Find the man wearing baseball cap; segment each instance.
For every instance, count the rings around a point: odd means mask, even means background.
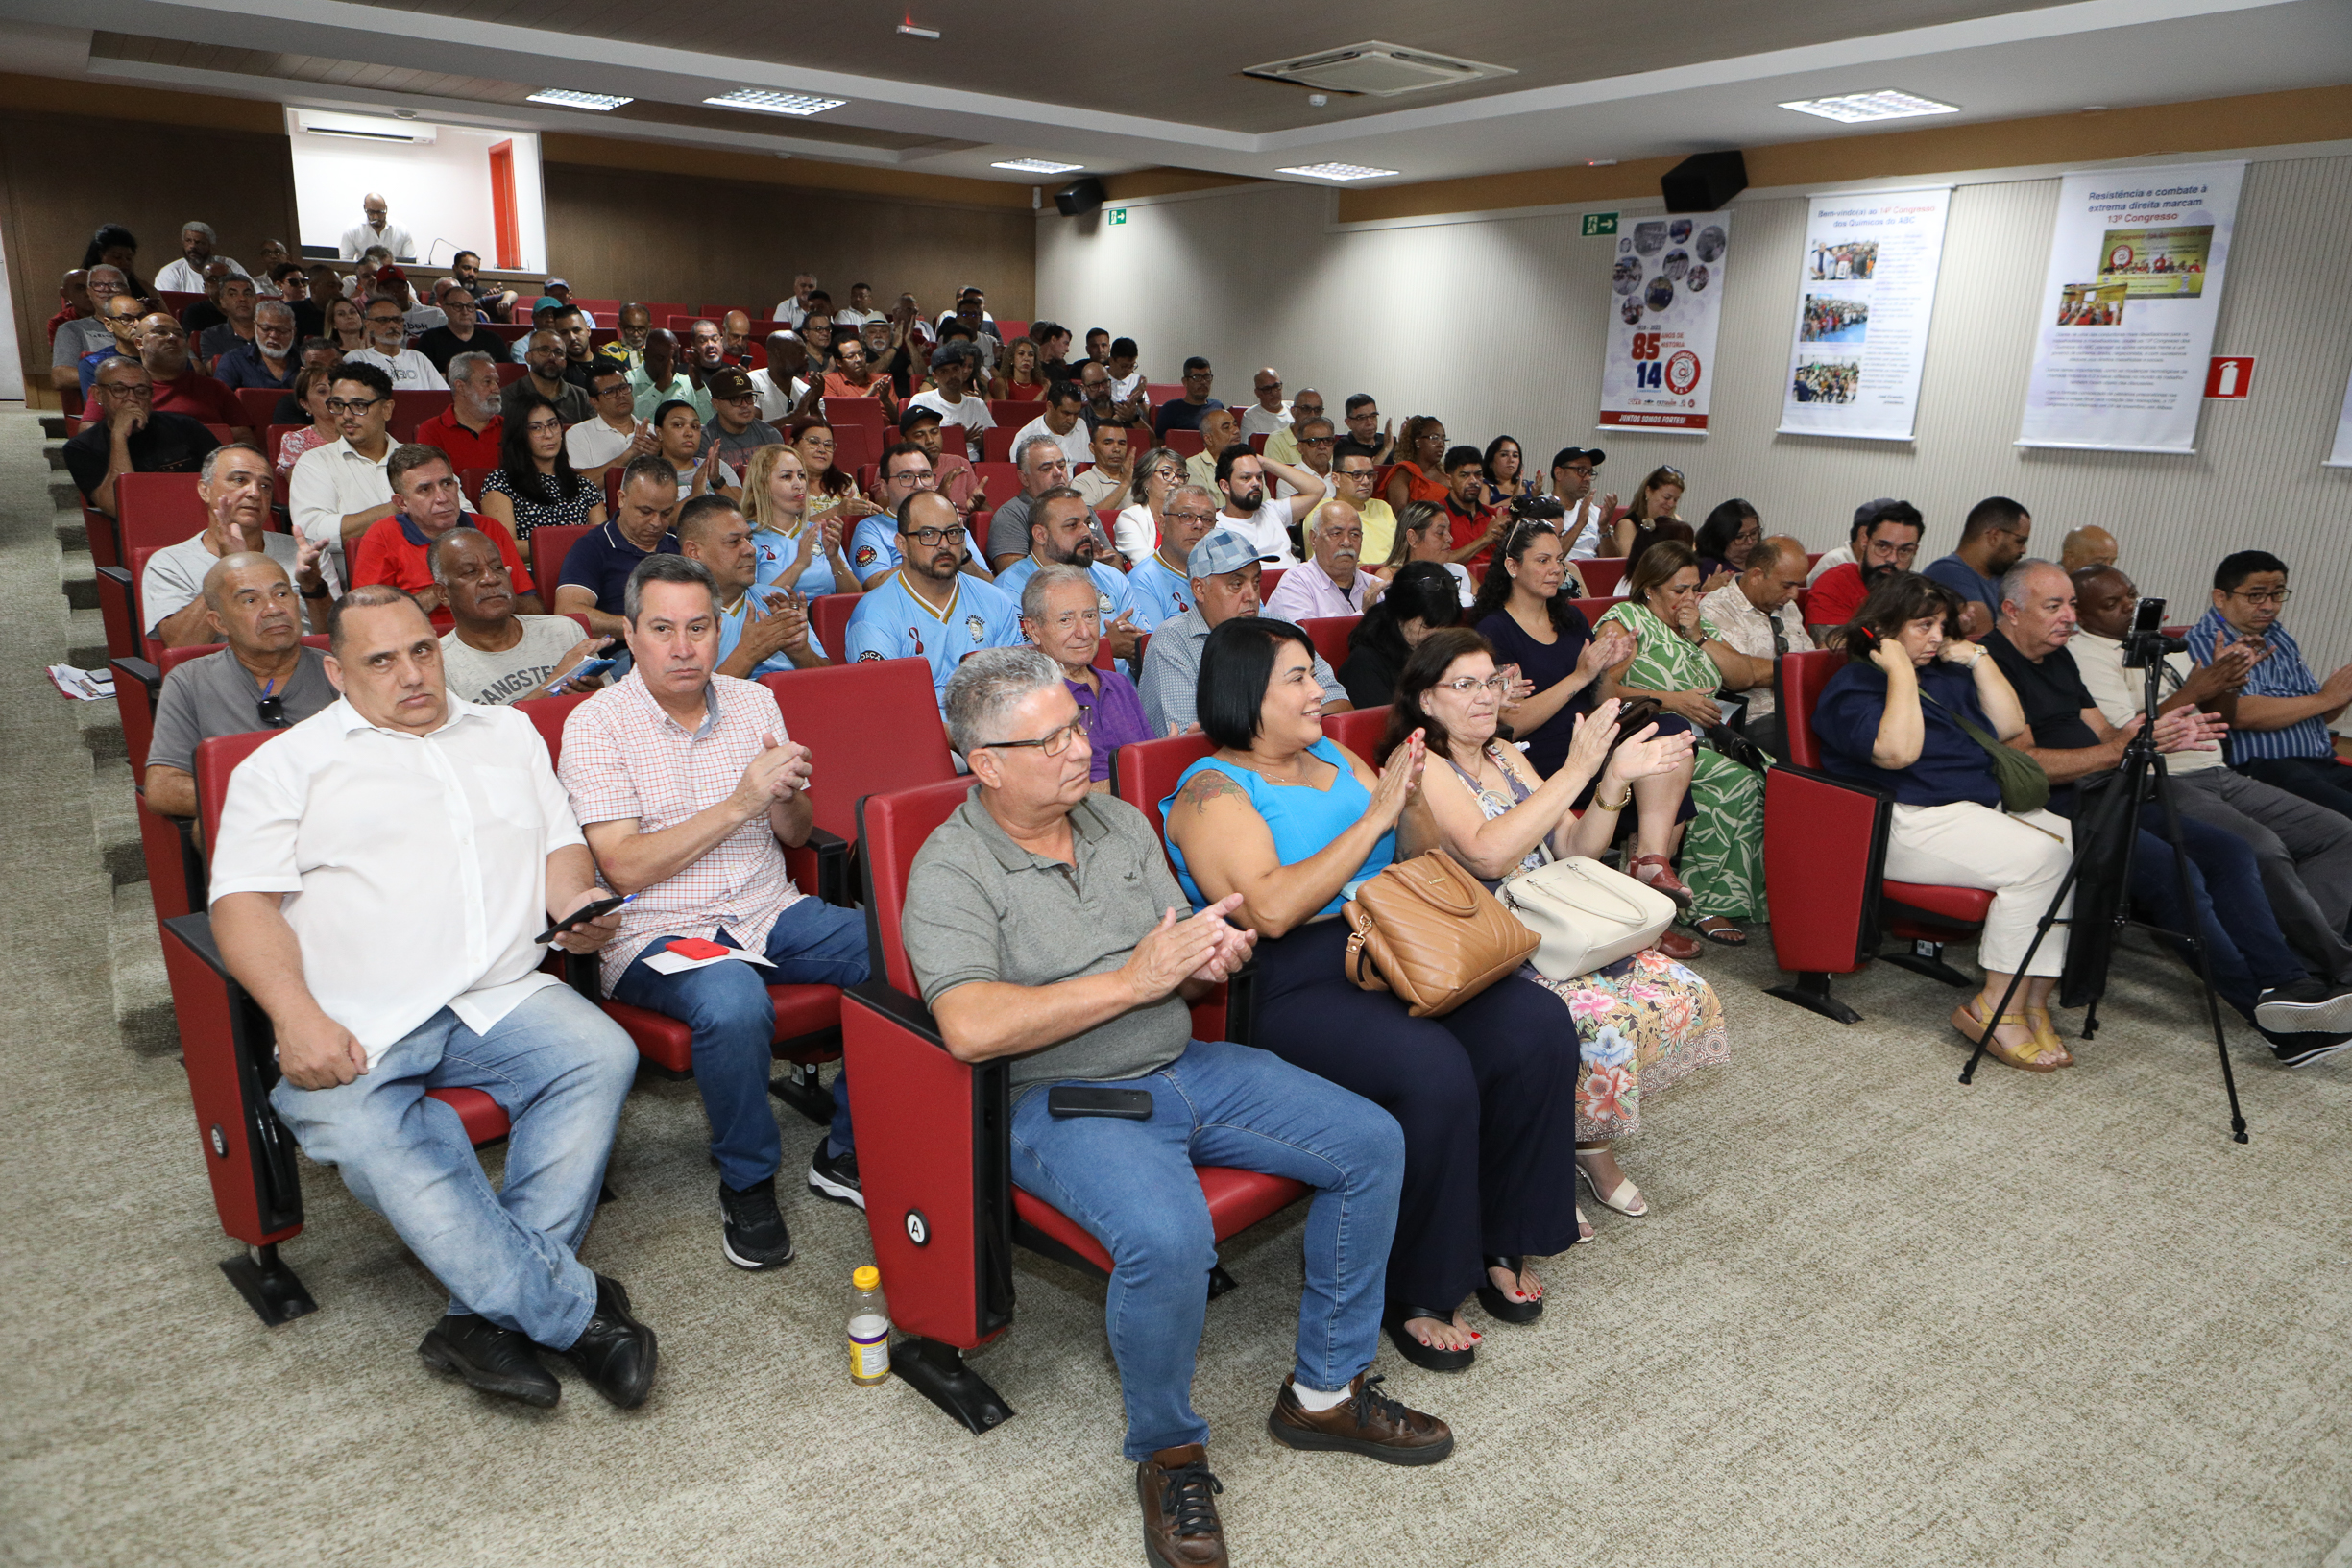
[[[1196,723],[1199,675],[1202,650],[1210,632],[1227,619],[1260,615],[1259,584],[1264,557],[1257,543],[1234,529],[1219,527],[1199,540],[1187,559],[1193,607],[1158,624],[1146,650],[1140,690],[1146,714],[1157,734],[1178,734]],[[1313,663],[1313,677],[1325,693],[1324,713],[1345,712],[1352,707],[1336,674],[1319,654]]]
[[[1560,526],[1571,559],[1591,559],[1617,500],[1613,494],[1593,499],[1597,470],[1605,462],[1605,451],[1567,446],[1553,457],[1550,470],[1554,495],[1565,509]]]
[[[553,330],[554,317],[565,308],[565,301],[544,293],[534,301],[530,310],[531,325],[534,332],[541,330]],[[527,334],[517,341],[511,356],[517,363],[527,363],[527,347],[531,336]]]
[[[759,418],[755,392],[748,373],[732,365],[722,365],[705,373],[702,385],[710,399],[713,416],[705,426],[705,442],[700,455],[707,455],[713,442],[719,446],[722,462],[741,472],[751,453],[761,446],[780,444],[785,440],[775,426]]]

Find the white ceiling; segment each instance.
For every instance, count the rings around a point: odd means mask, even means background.
[[[671,5],[697,23],[662,36],[703,41],[716,18],[746,15],[693,0],[561,1],[561,24],[529,13],[549,0],[0,0],[0,38],[12,69],[364,111],[404,108],[445,121],[658,139],[1032,184],[1037,178],[990,168],[999,158],[1048,157],[1101,173],[1161,165],[1279,180],[1281,165],[1340,160],[1397,169],[1396,182],[1871,133],[1779,109],[1780,101],[1889,87],[1960,104],[1962,113],[1908,123],[1942,125],[2331,84],[2352,78],[2352,0],[2102,0],[2014,11],[2015,0],[1898,0],[1827,8],[1792,45],[1702,60],[1710,47],[1774,42],[1752,0],[1692,0],[1676,12],[1672,47],[1560,49],[1548,43],[1659,12],[1652,7],[1564,7],[1559,0],[1492,0],[1547,46],[1510,54],[1486,16],[1482,57],[1429,21],[1444,9],[1417,0],[1310,8],[1316,28],[1218,35],[1200,6],[1107,7],[1091,0],[1072,13],[1114,22],[1123,43],[1108,51],[1094,35],[996,18],[963,39],[943,15],[944,39],[846,47],[835,9],[775,8],[831,66],[769,62],[646,40]],[[1297,87],[1241,80],[1233,73],[1276,55],[1377,36],[1523,67],[1481,87],[1312,109]],[[807,120],[703,109],[702,98],[742,84],[844,97],[845,107]],[[1117,81],[1154,73],[1154,60],[1181,60],[1192,73],[1170,116],[1121,111]],[[644,101],[625,117],[517,104],[507,84],[620,93]],[[91,31],[211,48],[149,47],[91,56]],[[1037,54],[1055,37],[1070,39],[1069,58]],[[307,60],[306,80],[284,73],[283,59]],[[357,84],[405,80],[412,90]]]

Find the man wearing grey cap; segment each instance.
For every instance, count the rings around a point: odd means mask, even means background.
[[[702,387],[710,398],[713,417],[705,425],[704,456],[714,442],[719,447],[722,461],[740,472],[745,469],[751,454],[763,446],[777,445],[786,440],[773,425],[759,418],[756,393],[749,374],[736,366],[722,366],[706,372]]]
[[[1176,734],[1195,725],[1197,717],[1197,692],[1202,651],[1210,631],[1226,620],[1260,614],[1259,582],[1264,559],[1256,543],[1231,528],[1218,528],[1200,540],[1187,559],[1193,607],[1158,624],[1146,650],[1140,690],[1146,714],[1158,734]],[[1341,682],[1320,654],[1313,662],[1313,677],[1325,694],[1324,713],[1345,712],[1352,708]]]
[[[1562,503],[1564,511],[1559,526],[1571,559],[1594,559],[1602,533],[1616,508],[1617,498],[1612,493],[1593,498],[1597,470],[1606,460],[1602,449],[1566,446],[1553,457],[1550,470],[1554,495]]]
[[[1881,509],[1896,504],[1897,498],[1889,496],[1872,499],[1857,507],[1852,520],[1848,544],[1824,553],[1813,566],[1807,576],[1807,588],[1817,584],[1823,575],[1840,566],[1854,563],[1856,559],[1854,545]]]

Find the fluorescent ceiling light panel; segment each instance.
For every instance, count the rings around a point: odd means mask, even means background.
[[[1817,99],[1781,103],[1779,107],[1846,124],[1957,112],[1960,107],[1891,89]]]
[[[528,95],[528,102],[603,111],[609,111],[636,101],[630,97],[563,89],[543,89]]]
[[[709,105],[800,116],[807,116],[844,106],[848,101],[813,95],[770,89],[741,88],[722,95],[708,97],[702,101]]]
[[[1042,175],[1058,175],[1081,170],[1083,165],[1034,158],[1021,158],[993,162],[990,167],[1005,170]]]
[[[1325,162],[1315,164],[1281,168],[1277,172],[1294,175],[1343,181],[1395,176],[1400,171],[1341,162]]]

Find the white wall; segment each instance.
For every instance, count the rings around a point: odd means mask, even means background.
[[[373,191],[385,195],[390,220],[414,236],[419,263],[447,266],[459,249],[478,252],[485,271],[500,270],[496,250],[488,152],[497,142],[512,141],[521,256],[518,271],[544,272],[546,268],[546,245],[538,141],[535,133],[439,125],[431,144],[386,144],[311,133],[289,127],[301,244],[333,247],[347,229],[363,221],[362,199]]]
[[[1185,354],[1210,357],[1224,399],[1247,404],[1252,372],[1273,363],[1291,388],[1317,386],[1336,417],[1348,393],[1375,393],[1385,415],[1438,414],[1456,443],[1513,433],[1538,464],[1570,441],[1608,448],[1604,488],[1628,494],[1651,466],[1670,462],[1691,475],[1682,514],[1694,522],[1730,495],[1753,500],[1770,530],[1795,533],[1817,550],[1841,543],[1855,505],[1883,494],[1912,499],[1930,520],[1923,558],[1950,550],[1968,506],[1991,493],[2014,495],[2034,514],[2036,553],[2054,557],[2065,528],[2093,521],[2114,530],[2142,591],[2203,607],[2214,562],[2235,548],[2270,547],[2291,561],[2298,595],[2288,619],[2320,674],[2352,658],[2352,470],[2323,470],[2352,354],[2352,156],[2255,162],[2247,173],[2214,352],[2258,356],[2251,398],[2206,406],[2194,456],[2156,456],[2016,448],[2037,303],[2057,205],[2054,177],[1960,184],[1952,205],[1912,444],[1776,434],[1806,206],[1802,197],[1742,199],[1734,205],[1736,267],[1725,295],[1710,433],[1703,438],[1594,431],[1614,242],[1581,238],[1576,212],[1424,220],[1336,229],[1328,191],[1274,184],[1127,204],[1128,223],[1040,216],[1037,313],[1081,330],[1098,325],[1139,340],[1151,380],[1173,380]],[[1632,217],[1661,203],[1592,204]]]

